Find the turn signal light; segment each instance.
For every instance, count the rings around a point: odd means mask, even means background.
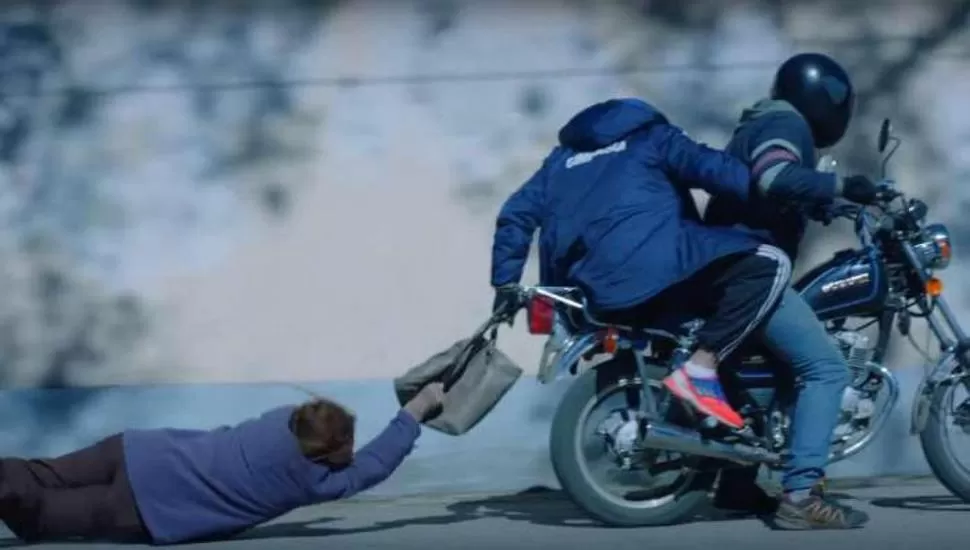
[[[608,328],[603,335],[602,344],[604,351],[608,354],[615,354],[618,346],[618,331],[614,328]]]

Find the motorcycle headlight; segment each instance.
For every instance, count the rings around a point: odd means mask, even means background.
[[[921,256],[925,267],[936,270],[941,270],[945,268],[949,265],[951,259],[952,253],[950,234],[945,225],[941,224],[930,224],[925,227],[923,231],[924,238],[913,246]]]

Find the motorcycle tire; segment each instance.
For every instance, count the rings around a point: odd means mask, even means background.
[[[970,503],[970,470],[960,464],[948,449],[946,431],[948,424],[947,404],[950,392],[955,388],[953,384],[943,384],[936,388],[930,399],[930,403],[925,427],[920,433],[920,440],[924,455],[932,472],[942,485],[953,494],[965,502]]]
[[[717,474],[710,472],[697,472],[686,487],[670,501],[653,508],[639,507],[633,502],[626,506],[605,497],[585,472],[578,451],[582,443],[576,440],[582,436],[587,413],[598,400],[601,393],[616,385],[621,378],[633,379],[635,370],[632,359],[624,361],[614,358],[587,370],[577,377],[561,400],[554,417],[550,437],[551,460],[555,474],[563,490],[576,505],[601,523],[615,527],[636,527],[670,525],[680,523],[694,516],[698,509],[709,501],[709,493]]]

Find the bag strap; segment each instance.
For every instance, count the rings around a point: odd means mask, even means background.
[[[469,347],[475,343],[475,342],[483,337],[490,331],[489,339],[493,341],[497,339],[498,327],[501,324],[498,315],[492,315],[474,332],[469,341]]]
[[[486,347],[492,349],[497,341],[498,331],[498,327],[501,323],[501,319],[498,315],[493,315],[475,331],[468,341],[468,342],[457,356],[461,359],[444,382],[444,390],[447,391],[453,386],[464,373],[469,362],[467,354],[474,349],[483,338],[486,339]]]

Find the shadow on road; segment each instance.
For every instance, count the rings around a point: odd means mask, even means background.
[[[948,495],[936,495],[932,496],[921,496],[890,498],[879,498],[871,500],[870,504],[876,507],[885,508],[893,508],[911,510],[941,512],[966,512],[970,511],[970,505],[956,497]]]
[[[558,491],[538,487],[517,493],[454,503],[446,507],[448,514],[407,518],[378,522],[364,527],[344,528],[334,528],[323,525],[336,520],[336,518],[323,518],[305,522],[280,523],[257,528],[234,537],[239,540],[348,535],[377,532],[412,526],[442,526],[485,518],[499,518],[514,521],[523,521],[538,525],[561,527],[597,527],[602,525],[590,518]],[[700,511],[693,521],[727,521],[750,518],[751,516],[722,512],[711,507]]]
[[[516,521],[526,521],[533,524],[560,527],[597,527],[603,525],[590,517],[575,505],[560,491],[537,487],[516,494],[499,496],[477,500],[455,503],[447,508],[459,515],[478,518],[485,517],[506,519]],[[751,515],[725,512],[715,509],[712,505],[699,510],[691,521],[698,522],[726,521],[751,518]]]
[[[517,493],[472,500],[456,502],[445,507],[446,514],[412,517],[375,522],[366,526],[341,528],[328,525],[345,518],[335,517],[321,517],[309,520],[272,524],[256,528],[233,537],[234,540],[258,540],[315,537],[342,536],[387,531],[413,526],[443,526],[487,518],[526,522],[536,525],[559,527],[595,528],[602,525],[590,518],[559,491],[538,487]],[[876,506],[930,510],[970,510],[970,506],[962,505],[950,497],[916,497],[907,499],[878,499],[872,502]],[[753,515],[724,512],[709,506],[698,512],[691,522],[715,522],[754,519]],[[13,539],[0,540],[0,548],[20,546],[20,542]],[[832,493],[831,497],[841,500],[854,499],[849,495]],[[367,507],[365,502],[356,507],[361,513],[366,515]]]
[[[279,523],[257,528],[237,535],[233,540],[247,540],[289,538],[318,537],[349,535],[378,532],[412,526],[439,526],[452,524],[475,519],[477,517],[466,517],[456,514],[406,518],[388,521],[380,521],[364,527],[343,528],[317,527],[322,524],[337,520],[341,518],[324,518],[301,522]]]

